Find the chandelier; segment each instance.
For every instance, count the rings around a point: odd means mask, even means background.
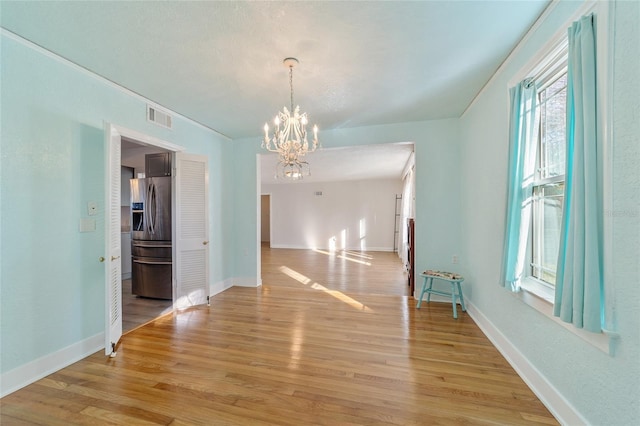
[[[291,109],[284,108],[276,116],[274,120],[275,127],[273,133],[269,135],[269,126],[265,123],[264,130],[265,134],[262,144],[262,148],[278,153],[279,161],[276,167],[276,178],[280,177],[294,180],[298,180],[310,174],[309,164],[304,159],[305,155],[316,150],[318,146],[318,128],[314,124],[312,146],[310,147],[307,138],[306,126],[308,122],[307,113],[300,113],[300,106],[294,108],[293,93],[293,68],[300,62],[295,58],[285,58],[283,62],[285,66],[289,67],[289,76]]]

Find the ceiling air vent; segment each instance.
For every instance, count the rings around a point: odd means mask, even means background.
[[[170,129],[172,128],[172,117],[168,113],[148,104],[147,107],[147,121],[151,122],[163,127]]]

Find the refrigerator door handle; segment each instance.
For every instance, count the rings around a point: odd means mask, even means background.
[[[150,205],[150,185],[151,184],[147,183],[144,198],[144,208],[143,212],[144,218],[144,227],[143,229],[145,234],[150,232],[150,223],[149,225],[150,218],[149,220],[150,212],[149,213]]]
[[[165,244],[148,244],[137,240],[133,240],[132,244],[134,247],[155,248],[170,248],[173,246],[169,243]]]
[[[156,205],[155,204],[155,185],[151,181],[148,190],[148,194],[149,214],[148,219],[149,217],[149,231],[151,234],[155,234]]]
[[[173,263],[170,261],[150,261],[135,259],[133,259],[133,263],[143,264],[150,265],[170,265]]]
[[[155,228],[157,221],[157,189],[155,184],[152,184],[152,218],[153,216],[152,223],[152,233],[155,234]]]

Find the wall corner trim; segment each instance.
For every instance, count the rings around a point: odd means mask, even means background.
[[[483,332],[519,375],[561,424],[568,425],[584,425],[589,424],[576,409],[570,403],[511,342],[492,322],[469,301],[467,301],[467,310],[469,314]]]
[[[22,365],[2,374],[0,378],[0,397],[3,397],[39,380],[88,356],[104,348],[105,334],[102,332],[93,336],[41,357],[35,360]]]

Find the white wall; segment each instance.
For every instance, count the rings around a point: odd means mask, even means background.
[[[395,196],[402,193],[402,182],[399,178],[390,180],[368,180],[318,183],[262,184],[262,194],[271,194],[271,247],[280,248],[313,248],[328,249],[333,247],[337,249],[382,251],[394,251]],[[314,194],[322,191],[322,195]]]

